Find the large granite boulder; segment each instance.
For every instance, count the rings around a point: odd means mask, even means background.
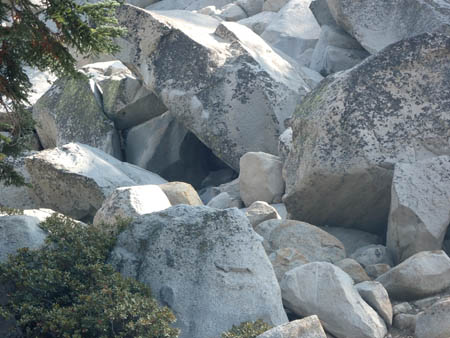
[[[398,162],[411,162],[449,153],[448,140],[450,136],[450,65],[449,59],[450,47],[450,37],[439,34],[425,34],[392,45],[349,70],[328,77],[300,104],[291,122],[293,130],[293,144],[283,171],[286,184],[285,204],[292,218],[319,225],[346,226],[377,233],[384,233],[386,227],[390,205],[390,194],[394,165]]]
[[[290,0],[278,13],[278,15],[264,31],[261,36],[268,44],[275,48],[280,50],[298,62],[301,54],[310,48],[314,48],[320,34],[320,27],[309,8],[311,0]]]
[[[450,296],[442,300],[437,302],[423,312],[418,315],[417,317],[415,329],[415,336],[418,338],[441,338],[450,337]]]
[[[391,205],[389,217],[387,237],[387,246],[393,255],[396,262],[401,262],[414,254],[422,251],[437,250],[442,249],[444,239],[450,220],[450,156],[441,156],[414,163],[398,163],[395,167],[392,186]]]
[[[425,251],[414,255],[410,257],[384,274],[376,279],[383,284],[391,298],[402,300],[413,300],[426,297],[440,292],[450,287],[450,258],[442,251]]]
[[[281,283],[282,296],[285,306],[299,316],[307,316],[315,314],[320,318],[325,329],[337,338],[384,338],[387,332],[385,324],[378,314],[363,300],[353,285],[353,280],[339,268],[330,263],[322,262],[315,262],[300,266],[286,273]]]
[[[105,200],[116,188],[121,187],[150,184],[160,184],[167,183],[160,176],[130,164],[122,162],[96,148],[77,143],[71,143],[61,147],[43,151],[25,158],[26,167],[30,174],[33,190],[39,201],[40,206],[50,208],[76,219],[92,218]]]
[[[169,200],[172,205],[184,204],[194,206],[199,206],[204,205],[195,189],[189,184],[184,182],[170,182],[168,183],[162,184],[159,186],[163,191]]]
[[[108,119],[103,110],[102,105],[102,100],[100,91],[93,79],[85,78],[76,79],[70,78],[59,78],[52,86],[33,106],[33,118],[36,122],[36,130],[40,141],[44,149],[56,147],[72,142],[78,142],[98,148],[107,153],[121,159],[119,135],[115,129],[112,121]]]
[[[255,231],[259,233],[264,239],[264,247],[269,254],[281,248],[293,248],[299,251],[310,262],[318,261],[335,262],[342,260],[346,257],[345,249],[342,243],[336,238],[315,226],[307,223],[293,220],[284,220],[274,219],[260,223],[255,227]]]
[[[121,50],[117,55],[119,59],[142,78],[146,85],[160,97],[167,108],[191,131],[222,160],[236,170],[239,170],[239,159],[245,153],[251,151],[260,151],[277,154],[278,137],[284,129],[284,122],[293,112],[297,104],[309,90],[307,85],[296,71],[293,66],[276,53],[257,35],[245,26],[230,22],[220,22],[212,17],[184,11],[150,12],[126,4],[118,9],[118,20],[128,31],[127,35],[118,40]]]
[[[146,8],[149,10],[158,10],[162,11],[171,10],[190,10],[188,11],[198,10],[210,6],[214,6],[218,8],[222,8],[228,4],[234,2],[234,0],[163,0],[154,3]]]
[[[450,6],[448,1],[434,0],[404,0],[388,1],[366,0],[359,1],[347,0],[328,0],[327,2],[332,15],[338,24],[358,40],[365,49],[373,54],[398,41],[424,33],[441,32],[450,33]]]
[[[202,206],[197,207],[178,205],[161,212],[145,215],[135,219],[127,229],[120,234],[116,245],[111,254],[110,261],[124,276],[136,278],[151,287],[154,295],[161,303],[167,305],[174,311],[177,321],[175,325],[181,329],[181,338],[194,337],[215,338],[235,325],[245,321],[261,319],[273,325],[279,325],[288,321],[282,306],[280,290],[274,272],[262,246],[260,237],[254,232],[245,216],[237,209],[218,210]]]
[[[372,306],[383,319],[388,327],[392,327],[393,313],[392,304],[391,304],[388,293],[381,283],[374,281],[365,281],[355,285],[355,287],[363,299],[371,306]]]

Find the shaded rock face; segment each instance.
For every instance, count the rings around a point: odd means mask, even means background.
[[[122,162],[96,148],[76,143],[71,143],[61,147],[40,152],[25,159],[25,165],[30,175],[34,193],[39,200],[37,205],[50,208],[77,219],[92,219],[97,211],[101,206],[106,197],[110,195],[116,188],[121,187],[149,184],[162,184],[167,182],[159,176],[131,164]]]
[[[33,107],[33,118],[37,122],[36,129],[40,140],[44,148],[51,148],[64,145],[70,142],[78,142],[98,148],[118,158],[121,158],[120,145],[119,138],[112,122],[106,116],[103,112],[101,98],[99,91],[92,79],[71,79],[63,78],[56,81],[52,86],[36,103]]]
[[[440,292],[450,287],[450,258],[441,250],[435,251],[426,251],[418,253],[410,257],[384,274],[377,278],[377,279],[387,290],[391,298],[402,300],[413,300],[426,297]]]
[[[428,309],[418,315],[416,323],[415,332],[415,336],[418,338],[442,338],[450,336],[450,296],[440,301],[433,305]]]
[[[116,56],[143,79],[146,85],[160,97],[167,108],[191,131],[222,160],[234,169],[239,170],[239,158],[248,151],[261,151],[276,154],[278,137],[284,129],[284,121],[291,115],[299,101],[309,90],[307,85],[291,65],[277,54],[259,37],[248,28],[237,23],[221,22],[208,16],[180,11],[162,12],[149,12],[125,4],[118,11],[119,22],[128,29],[128,34],[118,41],[123,50]]]
[[[125,145],[126,161],[156,173],[160,175],[169,181],[177,181],[188,182],[196,188],[200,188],[205,179],[213,172],[223,169],[227,169],[232,170],[228,166],[214,155],[212,151],[208,148],[191,132],[184,127],[183,124],[177,121],[172,113],[166,112],[160,116],[150,120],[128,130],[125,134]]]
[[[395,166],[392,190],[392,196],[387,235],[387,246],[393,254],[396,262],[401,262],[414,254],[422,251],[437,250],[442,249],[444,239],[450,220],[450,156],[440,156],[430,159],[414,163],[399,163]]]
[[[301,316],[316,314],[321,320],[326,330],[338,338],[384,338],[387,332],[385,324],[379,316],[361,297],[353,285],[353,280],[339,268],[329,263],[323,262],[314,262],[296,268],[286,273],[281,283],[283,299],[286,307]]]
[[[411,162],[449,153],[448,139],[450,135],[450,67],[450,38],[439,34],[425,34],[392,45],[375,56],[369,58],[350,70],[331,76],[320,84],[299,106],[291,122],[293,130],[293,145],[283,170],[286,186],[285,204],[292,218],[320,225],[345,226],[382,234],[386,227],[390,203],[390,193],[394,164],[398,162]]]
[[[244,214],[236,209],[219,210],[206,207],[195,207],[178,205],[161,212],[145,215],[135,219],[128,229],[121,233],[109,260],[123,275],[136,278],[151,287],[154,295],[161,303],[169,306],[174,312],[177,319],[176,326],[181,328],[181,338],[194,337],[216,338],[223,332],[244,321],[262,319],[273,325],[279,325],[286,322],[287,318],[282,306],[280,290],[273,270],[261,244],[261,239],[252,229]]]
[[[447,1],[433,0],[408,0],[388,1],[366,0],[361,1],[345,0],[328,0],[327,2],[331,13],[336,22],[349,33],[357,39],[366,50],[373,54],[379,51],[392,43],[424,33],[440,32],[450,34],[450,6]]]

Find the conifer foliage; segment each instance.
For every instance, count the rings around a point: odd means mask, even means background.
[[[69,50],[75,51],[82,55],[88,56],[114,52],[118,49],[114,43],[113,38],[123,34],[124,30],[120,28],[114,15],[118,2],[110,0],[94,3],[89,3],[84,1],[62,0],[0,0],[0,110],[7,114],[1,114],[6,118],[0,118],[0,143],[0,180],[4,180],[6,184],[23,184],[22,180],[5,161],[6,156],[16,154],[26,146],[27,138],[33,128],[33,122],[30,115],[27,98],[31,88],[31,84],[25,70],[27,66],[41,70],[50,70],[58,76],[69,76],[76,77],[83,76],[75,69],[75,60]]]

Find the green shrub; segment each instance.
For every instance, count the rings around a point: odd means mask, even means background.
[[[84,337],[154,337],[163,338],[178,337],[178,330],[169,326],[176,320],[173,314],[167,307],[160,307],[152,297],[148,288],[137,281],[124,278],[109,265],[105,263],[108,255],[115,242],[114,237],[91,226],[82,226],[65,217],[54,215],[41,225],[49,234],[44,247],[38,250],[21,249],[18,254],[10,257],[7,263],[0,265],[0,283],[9,287],[13,290],[9,295],[9,301],[0,313],[4,317],[9,315],[15,318],[25,337]]]
[[[232,329],[222,334],[222,338],[254,338],[272,328],[271,326],[261,320],[258,320],[254,322],[244,322],[237,326],[233,325]]]

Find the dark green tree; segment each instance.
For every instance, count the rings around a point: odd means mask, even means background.
[[[0,180],[8,184],[22,185],[24,181],[5,160],[8,155],[16,155],[26,148],[29,137],[33,129],[33,123],[27,98],[31,89],[31,84],[24,67],[28,66],[42,70],[49,70],[58,76],[70,76],[75,77],[84,76],[75,69],[76,59],[71,55],[70,50],[86,56],[95,56],[101,53],[113,53],[118,50],[113,39],[125,31],[119,27],[114,15],[118,2],[110,0],[94,3],[88,3],[83,0],[79,1],[67,0],[0,0],[0,110],[4,112],[0,116],[0,132],[6,132],[0,134]]]

